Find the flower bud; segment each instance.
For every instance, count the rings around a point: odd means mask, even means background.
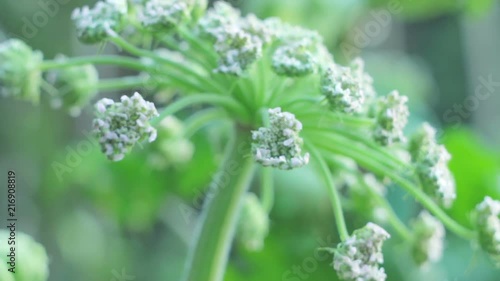
[[[478,234],[478,238],[482,249],[486,251],[497,266],[500,267],[500,201],[491,198],[487,196],[481,203],[476,206],[475,215],[475,224]]]
[[[35,241],[28,235],[17,231],[16,236],[16,264],[15,273],[12,274],[0,266],[0,278],[4,273],[11,277],[1,278],[0,280],[5,281],[11,280],[20,281],[47,281],[49,273],[48,264],[49,261],[45,250],[43,246]],[[7,243],[11,233],[5,230],[0,230],[0,251],[0,259],[1,263],[9,267],[8,263],[9,261],[10,247]]]
[[[246,69],[262,55],[262,42],[259,38],[248,33],[239,27],[229,26],[224,29],[224,31],[218,34],[217,42],[215,44],[215,49],[219,56],[219,64],[215,71],[216,72],[240,76]]]
[[[445,207],[451,206],[456,197],[455,182],[451,173],[447,165],[451,157],[444,146],[437,144],[435,137],[436,132],[429,124],[424,123],[422,127],[414,134],[410,140],[409,147],[409,151],[412,157],[412,161],[416,164],[416,171],[422,184],[424,192],[434,198],[437,202]]]
[[[161,121],[158,128],[158,140],[152,145],[153,149],[156,153],[151,154],[149,158],[150,162],[156,167],[162,169],[172,165],[185,164],[191,160],[194,152],[194,145],[189,140],[184,137],[184,124],[179,120],[173,116],[168,116]]]
[[[350,281],[383,281],[387,278],[384,269],[378,266],[383,263],[382,245],[384,241],[391,237],[388,233],[377,225],[369,222],[365,227],[354,231],[352,235],[344,241],[338,244],[334,254],[333,266],[341,280]]]
[[[429,263],[436,263],[441,259],[443,251],[443,245],[445,237],[445,229],[441,222],[424,210],[412,224],[414,239],[412,245],[412,255],[415,262],[420,266],[424,266]]]
[[[72,19],[75,23],[77,31],[77,35],[81,42],[89,44],[93,44],[101,42],[107,38],[109,29],[119,33],[122,30],[127,12],[127,4],[126,0],[106,0],[97,2],[92,9],[87,6],[75,9],[72,14]]]
[[[377,123],[374,132],[374,139],[382,145],[390,145],[397,142],[405,142],[406,140],[403,131],[408,121],[409,111],[406,104],[408,100],[407,96],[402,96],[396,91],[394,91],[385,97],[383,97],[379,100],[378,109],[376,116]]]
[[[316,66],[314,57],[308,46],[304,40],[302,40],[294,44],[284,45],[277,48],[272,57],[272,65],[273,69],[278,75],[282,75],[292,77],[298,77],[307,75],[313,73],[315,70],[315,66]]]
[[[68,111],[73,116],[77,116],[81,113],[81,109],[93,98],[98,94],[98,85],[99,79],[97,70],[93,65],[89,64],[86,65],[69,67],[60,69],[52,72],[49,75],[49,79],[58,90],[58,95],[53,97],[52,98],[52,106],[56,108],[62,107]]]
[[[287,170],[301,167],[309,162],[309,153],[302,155],[301,151],[303,140],[298,134],[302,129],[302,123],[297,120],[293,114],[286,112],[281,112],[281,108],[268,109],[269,114],[270,124],[269,128],[261,127],[256,131],[252,131],[252,150],[255,160],[264,166],[269,166],[276,167],[280,169]]]
[[[104,98],[97,102],[95,107],[96,111],[96,117],[93,123],[94,129],[94,133],[100,144],[102,152],[112,161],[119,161],[123,159],[126,153],[130,151],[136,143],[144,141],[153,142],[156,138],[157,133],[156,129],[149,124],[149,120],[159,115],[153,103],[145,101],[139,93],[135,93],[130,99],[128,96],[121,96],[121,102],[115,102],[112,100]]]
[[[16,98],[20,100],[30,101],[34,103],[38,103],[40,98],[40,85],[42,80],[41,75],[40,66],[43,60],[43,56],[41,52],[37,51],[33,51],[30,47],[23,42],[17,39],[12,39],[0,44],[0,94],[4,96]]]
[[[167,32],[173,29],[190,18],[190,3],[185,0],[150,0],[146,2],[144,7],[139,14],[139,20],[144,27],[155,32]]]
[[[214,39],[218,38],[220,33],[223,32],[226,27],[236,24],[240,18],[240,12],[229,4],[223,1],[218,1],[214,3],[212,8],[208,10],[204,16],[200,20],[198,24],[200,32],[203,36],[208,36]]]
[[[321,82],[321,91],[326,97],[330,105],[334,111],[338,111],[346,113],[356,113],[362,111],[366,98],[374,95],[371,78],[363,70],[363,65],[362,60],[358,58],[352,62],[348,68],[331,63],[324,71]]]
[[[244,198],[243,205],[241,210],[236,233],[236,239],[240,245],[242,245],[247,251],[259,251],[263,248],[265,239],[269,231],[269,220],[268,215],[260,203],[256,195],[252,193],[247,193]]]

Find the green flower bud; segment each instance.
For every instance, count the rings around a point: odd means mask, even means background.
[[[190,161],[194,153],[194,145],[189,140],[184,137],[184,126],[181,121],[173,116],[170,116],[163,119],[159,125],[158,130],[158,139],[152,146],[155,153],[151,154],[149,158],[150,162],[156,167],[162,169],[172,165],[184,164]]]
[[[22,100],[30,101],[34,103],[38,103],[40,98],[40,85],[42,80],[41,75],[40,66],[43,60],[43,56],[41,52],[32,50],[28,45],[21,41],[16,39],[12,39],[0,44],[0,91],[1,95],[16,98]]]
[[[412,224],[414,239],[412,245],[412,255],[415,262],[420,266],[424,266],[430,263],[436,263],[441,259],[443,251],[445,235],[445,229],[441,222],[424,210]]]
[[[269,220],[268,215],[260,203],[256,195],[252,193],[247,193],[244,198],[243,204],[237,226],[236,237],[237,242],[249,251],[258,251],[262,249],[264,245],[264,241],[269,231]]]
[[[144,27],[155,32],[167,32],[174,29],[182,23],[190,19],[190,4],[187,0],[182,1],[174,0],[150,0],[145,3],[145,5],[139,14],[139,20]]]
[[[208,36],[214,39],[218,38],[220,33],[228,26],[233,25],[240,20],[240,12],[229,4],[223,1],[218,1],[214,3],[212,8],[208,10],[204,16],[200,20],[198,25],[200,32],[203,36]]]
[[[425,122],[422,127],[414,134],[410,140],[409,147],[409,151],[416,166],[416,171],[421,181],[424,192],[434,198],[437,202],[445,207],[450,207],[455,199],[456,195],[455,182],[451,173],[448,167],[448,161],[452,158],[444,146],[436,143],[435,129]]]
[[[302,40],[294,44],[290,44],[281,46],[277,48],[273,55],[272,60],[272,65],[273,69],[278,75],[282,75],[292,77],[298,77],[307,75],[312,73],[315,71],[316,63],[314,56],[309,49],[309,45],[306,41]]]
[[[343,242],[339,243],[334,252],[333,266],[341,280],[350,281],[383,281],[387,278],[384,269],[378,266],[383,263],[382,244],[391,236],[386,231],[377,225],[369,222],[365,227],[354,231],[352,235]]]
[[[130,151],[136,143],[144,141],[152,142],[156,139],[157,133],[156,129],[149,124],[149,120],[159,115],[153,103],[145,101],[139,93],[135,93],[130,99],[128,96],[121,96],[121,102],[116,103],[112,100],[105,98],[96,103],[96,117],[93,122],[94,128],[94,133],[100,144],[102,152],[112,161],[119,161],[123,159],[126,153]]]
[[[406,96],[402,96],[396,91],[394,91],[385,97],[380,98],[378,106],[378,111],[376,116],[377,122],[374,132],[374,139],[382,145],[390,145],[397,142],[402,142],[406,141],[403,131],[408,121],[409,111],[406,104],[408,99]]]
[[[229,26],[224,29],[224,31],[218,34],[217,42],[215,44],[215,49],[220,58],[218,67],[214,70],[217,72],[239,76],[254,62],[262,56],[262,42],[259,38],[248,33],[239,27]]]
[[[91,9],[87,6],[75,9],[72,14],[72,19],[75,23],[77,31],[77,35],[81,42],[89,44],[93,44],[101,42],[109,36],[108,31],[111,30],[117,32],[117,33],[121,31],[124,25],[124,21],[127,14],[127,4],[126,0],[106,0],[97,2],[95,6]]]
[[[354,60],[348,67],[344,67],[331,63],[324,71],[321,83],[321,91],[326,97],[333,110],[348,113],[355,113],[360,112],[363,108],[366,98],[374,95],[371,78],[364,71],[363,61],[359,58]]]
[[[81,109],[93,98],[98,94],[98,85],[99,79],[97,70],[93,65],[88,64],[86,65],[63,68],[49,73],[48,79],[58,90],[58,95],[53,97],[52,98],[52,106],[56,108],[64,108],[73,116],[77,116],[81,113]]]
[[[475,215],[475,224],[478,234],[479,242],[483,250],[487,252],[496,265],[496,266],[500,267],[500,201],[491,198],[487,196],[481,203],[476,206]]]
[[[286,112],[281,112],[281,108],[268,109],[270,120],[270,128],[261,127],[256,131],[252,131],[252,140],[253,138],[252,150],[255,160],[264,166],[269,166],[276,167],[280,169],[287,170],[301,167],[309,162],[309,153],[302,155],[301,151],[303,140],[298,134],[302,129],[302,124],[297,120],[293,114]]]
[[[5,281],[11,280],[12,281],[47,281],[49,273],[48,266],[48,258],[45,250],[43,246],[35,241],[29,236],[20,232],[16,232],[16,242],[15,246],[16,252],[16,265],[14,274],[9,273],[5,268],[0,267],[0,280]],[[3,241],[0,245],[0,259],[5,266],[10,259],[6,256],[10,253],[10,246],[6,242],[10,236],[10,232],[5,230],[0,230],[0,241]],[[3,277],[6,273],[8,277],[4,278]]]

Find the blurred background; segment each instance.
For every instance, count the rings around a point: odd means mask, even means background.
[[[71,118],[65,112],[51,109],[46,101],[39,107],[9,99],[1,99],[0,108],[0,171],[15,170],[17,175],[19,229],[31,235],[45,246],[50,258],[50,281],[164,280],[173,281],[180,280],[188,243],[204,192],[216,170],[220,157],[216,144],[221,142],[214,130],[199,132],[191,141],[194,146],[192,160],[172,165],[152,161],[150,147],[140,148],[120,163],[108,163],[88,134],[91,126],[91,110],[87,109],[80,118]],[[261,17],[275,17],[320,31],[338,63],[344,64],[357,56],[363,57],[380,95],[396,89],[410,98],[411,120],[409,133],[425,119],[440,129],[440,139],[454,156],[450,164],[457,181],[458,197],[449,214],[465,225],[470,225],[469,211],[486,195],[500,199],[500,94],[500,4],[491,0],[235,0],[230,2],[247,13],[254,13]],[[306,167],[296,172],[276,173],[276,204],[271,214],[271,232],[261,253],[249,253],[234,247],[225,280],[230,281],[263,280],[267,281],[336,280],[330,258],[314,251],[319,247],[331,246],[338,242],[326,190]],[[1,0],[0,5],[0,40],[17,37],[43,52],[47,59],[61,53],[70,56],[100,53],[99,47],[84,46],[77,41],[69,15],[75,7],[93,4],[91,0]],[[424,271],[419,271],[412,262],[406,245],[396,237],[384,246],[388,280],[499,281],[500,272],[476,246],[449,234],[443,260]],[[404,221],[410,221],[420,210],[415,201],[396,188],[389,188],[388,198]],[[363,225],[368,219],[348,211],[347,220],[351,229]],[[126,74],[116,69],[100,67],[101,78]],[[5,210],[5,200],[0,200],[0,209]],[[119,93],[108,93],[116,97]]]

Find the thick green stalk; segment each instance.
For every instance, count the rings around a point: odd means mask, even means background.
[[[191,246],[190,256],[189,256],[186,270],[187,270],[185,281],[222,281],[227,263],[230,249],[233,239],[242,201],[243,196],[247,191],[250,185],[254,171],[254,160],[249,156],[249,138],[247,132],[237,132],[235,140],[230,143],[226,152],[226,156],[218,174],[218,179],[213,182],[210,190],[207,196],[208,201],[205,205],[199,223],[194,242]]]
[[[44,71],[55,69],[84,65],[89,64],[101,64],[114,65],[123,67],[143,71],[151,68],[142,64],[139,60],[120,56],[107,55],[105,56],[91,56],[72,58],[65,59],[60,61],[56,60],[52,60],[44,61],[41,66],[41,70]]]
[[[263,167],[261,171],[261,201],[262,207],[267,211],[265,212],[270,213],[274,204],[274,193],[273,172],[273,168],[269,167]]]

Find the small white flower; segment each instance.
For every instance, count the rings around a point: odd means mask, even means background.
[[[252,150],[255,160],[265,166],[271,166],[286,170],[300,167],[309,163],[309,153],[302,155],[301,149],[303,140],[299,135],[303,125],[297,120],[293,114],[286,112],[281,112],[281,108],[268,109],[270,120],[270,127],[260,127],[257,131],[252,131],[252,140],[253,138]]]
[[[101,42],[109,36],[108,31],[109,29],[117,32],[121,31],[123,25],[123,21],[127,12],[127,5],[126,0],[106,0],[106,1],[98,1],[92,9],[87,6],[75,9],[72,14],[72,18],[74,21],[76,26],[78,38],[85,43],[92,44]]]
[[[436,141],[436,131],[429,124],[425,123],[412,137],[409,144],[409,150],[412,157],[412,161],[416,164],[416,170],[422,184],[424,191],[435,199],[439,203],[445,207],[450,207],[455,199],[456,195],[455,181],[448,167],[448,163],[451,158],[451,156],[443,145],[439,145]]]
[[[149,0],[145,5],[139,14],[139,20],[143,26],[154,31],[160,31],[167,32],[176,27],[183,22],[189,19],[190,7],[188,1],[182,0],[183,1],[175,0]]]
[[[406,140],[403,131],[408,122],[409,112],[407,105],[408,98],[399,94],[397,91],[393,91],[385,97],[382,97],[379,101],[378,108],[378,112],[376,116],[377,123],[374,132],[374,139],[379,143],[383,145],[390,145],[397,142],[405,142]]]
[[[500,268],[500,201],[494,200],[490,197],[486,196],[481,203],[477,205],[475,212],[475,223],[478,234],[479,242],[481,246],[490,256],[496,265]]]
[[[423,266],[427,265],[429,263],[436,263],[441,259],[444,247],[445,229],[441,222],[424,210],[413,223],[413,227],[414,239],[412,247],[412,253],[414,260],[418,265]]]
[[[378,266],[383,263],[382,246],[384,241],[391,237],[386,231],[377,225],[369,222],[365,227],[354,231],[352,235],[343,242],[339,243],[335,251],[333,262],[333,266],[337,273],[340,279],[347,281],[383,281],[387,278],[384,269]]]
[[[243,247],[249,251],[258,251],[262,249],[264,245],[264,240],[268,234],[269,230],[269,219],[267,214],[256,195],[252,193],[247,193],[244,198],[242,209],[241,209],[236,232],[236,239]]]
[[[99,141],[103,152],[111,161],[119,161],[123,159],[126,153],[131,150],[135,143],[145,140],[151,142],[156,139],[156,129],[150,125],[148,121],[159,114],[153,104],[144,100],[140,94],[136,93],[130,98],[126,96],[121,96],[121,102],[116,103],[109,99],[104,98],[97,102],[96,106],[96,113],[97,117],[94,121],[94,133]]]

